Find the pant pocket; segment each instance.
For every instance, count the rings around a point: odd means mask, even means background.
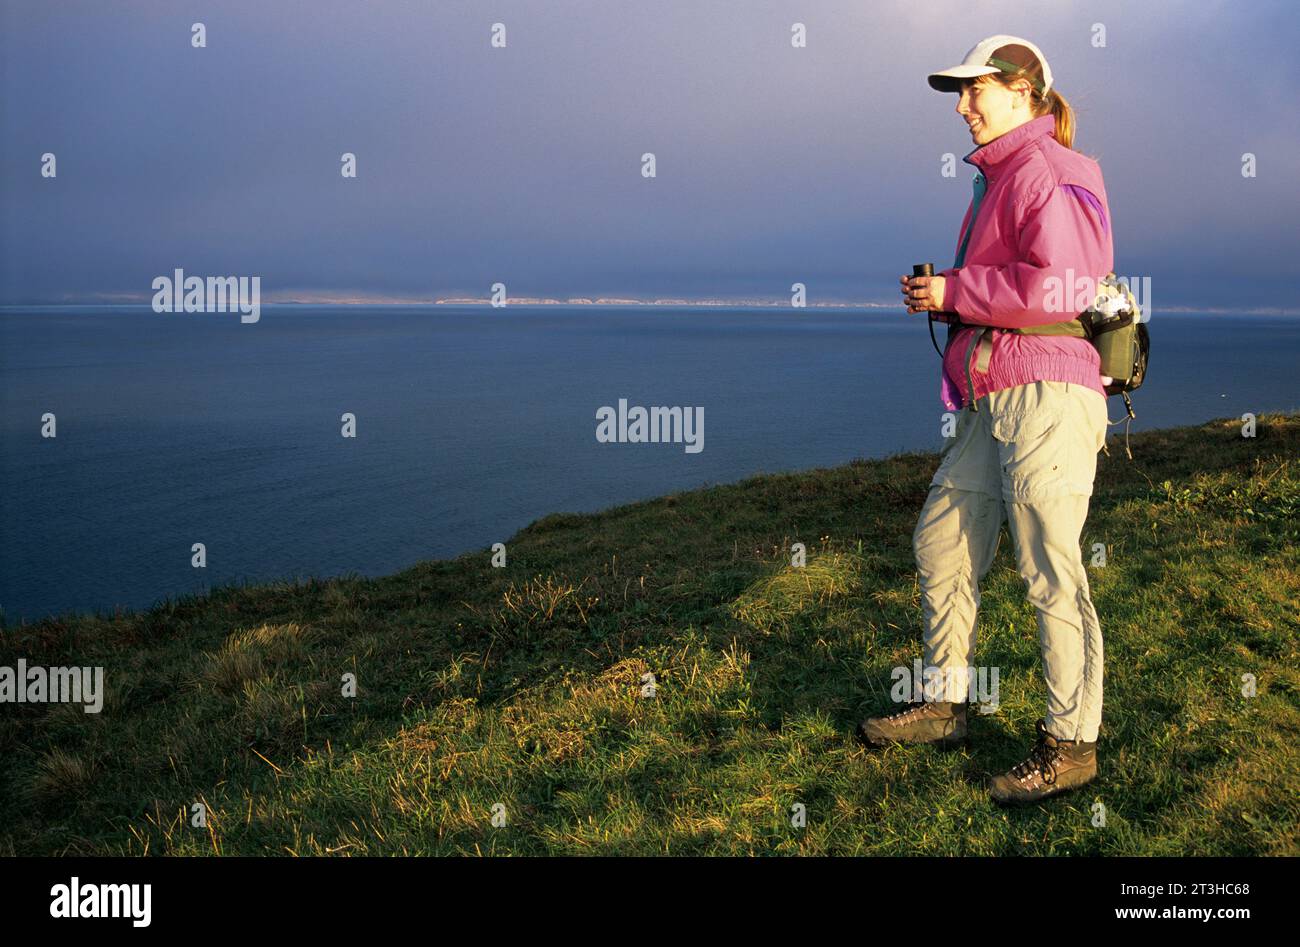
[[[1039,381],[994,392],[989,399],[990,420],[993,437],[1004,445],[1027,444],[1048,434],[1062,422],[1065,407],[1063,393],[1046,382]]]
[[[1079,486],[1071,481],[1071,446],[1080,433],[1089,438],[1089,432],[1073,430],[1068,422],[1064,391],[1041,381],[1004,390],[1006,396],[990,403],[992,432],[997,442],[1004,500],[1011,502],[1021,502],[1078,492]]]

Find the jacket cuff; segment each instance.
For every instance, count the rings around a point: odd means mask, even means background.
[[[944,312],[954,312],[961,315],[958,305],[958,296],[960,284],[959,278],[960,268],[948,268],[934,275],[945,278],[944,295]]]

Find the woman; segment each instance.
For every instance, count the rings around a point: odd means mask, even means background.
[[[1113,257],[1108,207],[1101,172],[1096,162],[1072,150],[1073,112],[1053,86],[1049,65],[1034,43],[1002,34],[978,43],[961,64],[928,77],[933,89],[958,93],[957,109],[977,147],[964,160],[976,168],[973,202],[962,225],[955,264],[934,277],[900,278],[909,313],[944,313],[950,333],[943,359],[941,400],[957,417],[955,434],[945,446],[913,537],[923,607],[926,674],[949,685],[940,700],[915,701],[895,714],[863,721],[858,733],[870,743],[950,743],[966,739],[967,669],[974,661],[979,584],[995,556],[1003,520],[1007,521],[1029,600],[1036,608],[1048,697],[1046,716],[1037,723],[1037,741],[1026,760],[993,780],[989,791],[997,802],[1032,802],[1093,780],[1102,700],[1102,638],[1080,549],[1080,539],[1108,421],[1098,354],[1087,340],[1066,335],[1021,334],[1010,330],[1068,320],[1084,307],[1061,309],[1112,271]]]

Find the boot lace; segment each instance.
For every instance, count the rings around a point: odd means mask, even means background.
[[[1044,783],[1048,785],[1055,783],[1057,776],[1057,767],[1062,755],[1061,747],[1048,741],[1048,734],[1044,723],[1041,719],[1036,725],[1038,733],[1037,740],[1028,758],[1012,768],[1011,773],[1016,779],[1023,781],[1035,772],[1039,773]]]
[[[902,723],[911,721],[924,713],[927,708],[931,708],[933,704],[923,701],[910,701],[899,710],[892,714],[885,715],[884,719],[892,723]]]

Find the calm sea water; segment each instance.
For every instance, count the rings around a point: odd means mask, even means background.
[[[0,314],[0,603],[9,622],[63,611],[145,607],[160,599],[232,581],[393,572],[421,560],[487,547],[551,511],[585,511],[761,473],[833,465],[853,459],[940,446],[939,362],[923,323],[899,313],[735,309],[290,307],[265,307],[257,325],[223,314],[157,315],[145,308],[75,308]],[[1282,317],[1157,316],[1151,377],[1135,398],[1135,430],[1300,407],[1300,320]],[[690,454],[679,444],[600,444],[595,440],[596,410],[624,398],[632,405],[704,407],[704,451]],[[207,570],[189,565],[194,542],[207,545]],[[357,438],[340,437],[342,413],[357,415]],[[40,437],[42,414],[57,416],[57,438]]]

